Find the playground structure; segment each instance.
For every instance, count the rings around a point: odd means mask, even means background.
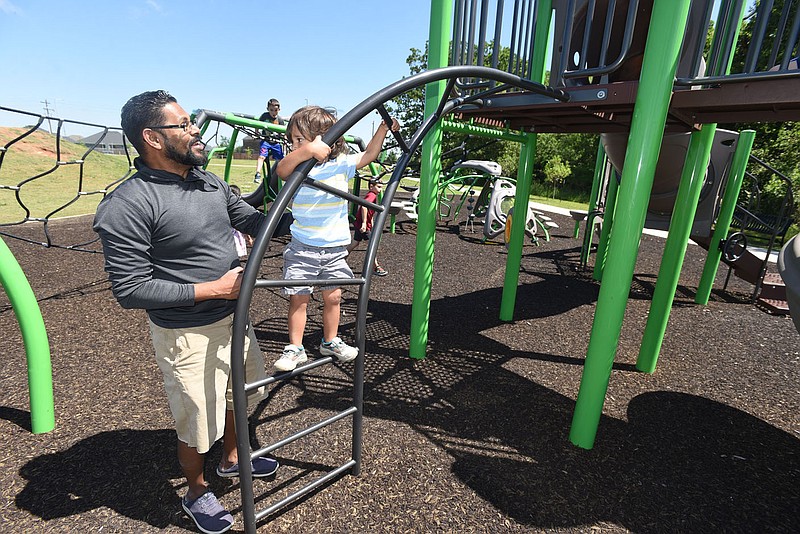
[[[476,222],[483,226],[483,243],[501,236],[506,243],[510,234],[510,226],[506,223],[513,215],[516,192],[516,180],[502,175],[502,167],[493,161],[467,159],[463,161],[459,159],[451,167],[438,181],[436,197],[437,209],[437,221],[454,223],[460,225],[459,216],[466,212],[463,231],[474,233],[474,226]],[[525,228],[526,233],[534,244],[538,244],[539,235],[543,235],[546,242],[550,240],[549,229],[559,227],[552,219],[543,213],[528,207]],[[409,201],[394,202],[392,206],[396,211],[398,208],[407,209],[412,220],[416,221],[418,217],[417,208],[419,201],[419,187],[403,187],[412,193]],[[465,151],[463,143],[453,151]]]
[[[575,2],[517,2],[530,24],[513,45],[510,58],[511,76],[489,67],[460,65],[447,67],[451,5],[433,1],[429,47],[429,70],[382,89],[345,115],[323,140],[330,143],[368,113],[412,87],[426,84],[425,119],[409,142],[398,141],[405,149],[387,186],[382,205],[370,205],[377,213],[375,228],[382,228],[410,154],[422,143],[422,155],[410,351],[413,358],[424,358],[427,339],[434,233],[438,210],[442,116],[456,111],[466,118],[525,131],[568,131],[631,132],[616,197],[617,208],[603,226],[611,227],[601,287],[569,440],[580,447],[593,447],[633,274],[639,237],[644,225],[664,130],[692,131],[669,227],[670,231],[637,366],[643,372],[654,370],[707,168],[719,115],[731,121],[771,108],[761,120],[790,120],[798,116],[797,93],[782,92],[782,106],[775,106],[774,93],[763,91],[761,103],[725,92],[712,98],[720,107],[711,108],[707,93],[725,86],[744,5],[740,0],[722,2],[706,76],[701,75],[703,32],[711,15],[711,2],[657,0],[653,2],[630,2],[619,33],[607,25],[595,33],[595,21],[613,21],[617,2],[604,3],[608,13],[600,14],[596,2],[581,3],[584,23],[581,29],[572,30],[572,22],[578,20]],[[240,439],[240,456],[260,456],[347,416],[353,416],[353,457],[326,475],[265,510],[255,513],[250,472],[242,472],[242,497],[246,528],[253,532],[256,521],[346,471],[360,472],[363,356],[356,360],[353,406],[314,427],[254,452]],[[740,132],[733,153],[705,273],[697,296],[700,303],[707,301],[720,259],[719,244],[726,236],[753,141],[752,131]],[[482,66],[488,2],[482,2],[480,16],[473,11],[478,3],[456,2],[453,60]],[[244,393],[262,384],[244,384],[240,358],[252,289],[280,285],[280,281],[257,280],[256,268],[247,266],[236,314],[234,330],[234,375],[237,424],[246,425]],[[513,218],[500,319],[512,320],[521,255],[524,219]],[[779,38],[772,49],[786,48],[781,68],[754,73],[757,59],[748,62],[749,72],[737,80],[784,85],[798,76],[787,69],[798,37],[795,30],[785,46]],[[355,342],[362,356],[364,351],[364,326],[371,271],[379,240],[368,245],[364,263],[366,276],[352,281],[359,289]],[[531,162],[535,153],[535,134],[526,132],[514,209],[527,209]],[[550,87],[541,85],[551,8],[555,9],[556,35]],[[305,177],[313,160],[298,168],[274,202],[280,211],[288,203],[291,192],[302,184],[318,186]],[[277,222],[272,216],[256,241],[252,255],[261,257]],[[592,36],[602,35],[601,56],[593,63],[587,57]],[[285,375],[277,375],[268,382],[288,379],[327,362],[323,358]],[[612,40],[620,46],[617,60],[607,60]],[[751,43],[756,58],[764,37],[763,31]],[[762,20],[770,16],[769,8],[758,11]],[[636,21],[653,21],[645,31]],[[497,47],[491,65],[497,68]],[[790,13],[785,9],[781,20],[788,20]],[[698,85],[698,90],[680,89]],[[342,196],[363,205],[363,201]]]
[[[796,120],[798,113],[796,74],[788,69],[789,61],[782,61],[782,68],[727,76],[727,60],[734,47],[744,2],[723,1],[720,10],[729,23],[718,25],[707,76],[698,76],[700,40],[689,40],[681,47],[684,27],[695,30],[710,14],[710,3],[685,0],[655,0],[649,9],[641,7],[648,2],[607,2],[606,8],[628,6],[621,36],[617,30],[600,31],[610,41],[641,43],[641,54],[622,46],[617,60],[601,66],[581,61],[578,70],[565,67],[575,57],[586,58],[590,39],[574,46],[583,54],[570,54],[570,47],[562,45],[551,86],[542,86],[545,46],[550,9],[555,8],[556,29],[563,22],[563,44],[578,34],[594,35],[594,22],[606,18],[591,11],[602,2],[578,2],[584,9],[584,29],[572,30],[577,2],[516,2],[530,20],[527,42],[515,42],[511,61],[518,74],[480,66],[446,66],[451,7],[447,2],[433,1],[430,49],[430,70],[380,90],[344,116],[324,139],[329,142],[344,134],[357,121],[404,91],[426,84],[426,119],[409,141],[397,141],[405,148],[380,205],[366,203],[356,195],[342,194],[345,199],[377,210],[376,229],[383,227],[409,155],[422,145],[423,153],[411,341],[411,357],[424,358],[427,330],[425,311],[430,302],[431,267],[436,213],[437,167],[443,115],[457,112],[476,121],[495,120],[525,133],[514,209],[526,210],[531,161],[535,153],[535,131],[631,131],[616,195],[616,206],[625,206],[604,219],[604,230],[611,226],[601,287],[570,439],[578,446],[592,448],[617,343],[636,256],[636,245],[644,224],[664,128],[691,131],[684,170],[676,196],[664,258],[642,350],[640,370],[652,372],[663,335],[680,264],[689,237],[718,119],[759,116],[764,120]],[[248,463],[242,463],[242,500],[247,532],[255,531],[255,522],[345,472],[359,473],[363,382],[365,319],[372,270],[362,269],[366,275],[351,282],[359,291],[356,340],[361,355],[356,362],[353,405],[317,426],[252,452],[245,431],[239,445],[240,457],[263,455],[345,417],[353,417],[353,457],[324,477],[256,515]],[[241,360],[249,306],[254,289],[281,286],[281,280],[258,280],[258,261],[251,261],[246,268],[234,326],[233,367],[237,424],[246,426],[245,392],[266,384],[244,384]],[[314,162],[307,162],[293,174],[275,198],[264,229],[257,238],[250,258],[262,257],[294,192],[303,184],[320,187],[306,176]],[[733,212],[753,135],[742,131],[735,145],[716,228],[726,235],[725,215]],[[512,218],[501,319],[512,320],[524,229],[524,218]],[[466,35],[469,5],[457,1],[453,57],[471,56],[476,34]],[[271,377],[267,383],[287,380],[331,360],[323,358],[285,375]],[[743,82],[764,85],[752,100],[731,90]],[[380,240],[373,240],[365,253],[364,266],[370,266],[376,255]],[[688,58],[689,71],[673,84],[679,57]],[[635,22],[650,14],[654,22],[646,32]],[[710,250],[717,250],[722,239],[715,230]],[[782,19],[798,21],[797,14],[787,10]],[[709,270],[716,272],[716,266],[709,252]],[[694,85],[702,88],[692,91],[679,88]],[[647,105],[646,112],[636,113],[639,105]],[[797,43],[795,30],[789,53]]]
[[[692,132],[669,224],[669,234],[637,366],[642,372],[654,370],[707,168],[717,122],[797,120],[800,115],[797,86],[800,72],[793,68],[800,18],[796,5],[786,2],[784,10],[772,10],[773,2],[759,2],[743,72],[729,72],[745,5],[743,1],[721,1],[710,51],[704,59],[705,32],[712,14],[713,1],[578,1],[514,2],[515,20],[524,20],[510,46],[509,69],[533,80],[543,81],[547,35],[552,7],[555,23],[549,84],[570,96],[566,103],[522,91],[506,91],[459,110],[464,118],[535,132],[622,132],[628,139],[620,181],[614,193],[618,209],[604,218],[604,231],[612,225],[605,252],[601,288],[570,436],[577,446],[592,447],[616,349],[633,272],[639,237],[644,227],[664,131]],[[721,257],[720,244],[727,236],[752,142],[752,132],[741,132],[736,143],[696,301],[705,305]],[[484,48],[491,3],[456,2],[453,50],[454,64],[485,63]],[[519,258],[511,247],[500,319],[512,319]],[[417,301],[411,328],[420,327],[426,303],[424,296]],[[429,275],[420,262],[419,247],[415,283],[430,283]],[[425,333],[411,347],[412,356],[424,356]],[[497,67],[500,45],[495,38],[490,61]],[[499,22],[503,6],[498,3],[495,13]],[[767,27],[776,28],[767,41]],[[476,90],[487,87],[476,81]],[[526,199],[517,197],[518,206]],[[446,62],[446,53],[438,61]]]
[[[791,182],[787,176],[750,154],[747,168],[760,167],[780,178],[785,186],[781,205],[771,211],[765,211],[761,205],[761,186],[755,173],[745,171],[744,189],[735,205],[730,234],[719,242],[722,259],[728,268],[724,290],[732,273],[754,286],[751,301],[767,311],[779,314],[788,313],[785,289],[774,270],[769,270],[769,259],[773,251],[782,246],[794,212],[794,204]],[[727,179],[738,134],[732,131],[717,129],[711,147],[710,159],[700,190],[697,207],[690,235],[694,242],[708,249],[722,204],[724,187]],[[680,184],[681,169],[689,147],[690,133],[668,133],[664,135],[655,172],[655,178],[646,213],[645,228],[667,231]],[[608,192],[610,178],[620,176],[625,154],[626,135],[616,133],[601,135],[601,147],[609,163],[601,177],[600,190]],[[748,247],[748,236],[765,241],[766,245],[760,255]],[[614,210],[615,195],[600,194],[598,198],[609,204],[605,209]],[[605,258],[601,256],[595,263],[595,279],[600,281]],[[586,239],[582,253],[582,264],[586,264],[591,243]],[[606,244],[602,239],[597,249],[604,253]],[[595,216],[602,216],[605,210],[596,210]],[[587,228],[587,237],[592,237]]]
[[[130,155],[125,151],[128,163],[127,171],[99,189],[88,188],[84,181],[84,170],[86,163],[111,130],[115,129],[100,125],[56,118],[57,123],[53,166],[12,184],[0,184],[0,189],[13,191],[15,199],[23,214],[19,221],[0,223],[0,236],[17,239],[47,247],[56,247],[85,252],[99,252],[97,245],[99,238],[79,243],[65,244],[60,242],[51,235],[48,225],[51,219],[75,203],[92,195],[100,196],[128,177],[132,168]],[[27,362],[31,415],[31,428],[34,433],[47,433],[55,427],[52,375],[49,344],[46,330],[36,298],[25,275],[4,241],[0,240],[0,281],[9,298],[20,326],[24,342]],[[23,187],[32,188],[38,180],[46,179],[66,166],[77,168],[74,193],[65,202],[42,217],[33,216],[21,194]],[[76,124],[101,128],[101,133],[93,144],[87,147],[81,156],[75,159],[66,159],[62,156],[61,131],[65,124]],[[25,129],[17,136],[4,142],[0,150],[0,170],[10,149],[38,130],[45,120],[43,116],[0,106],[0,112],[25,115],[35,119],[35,123]],[[44,242],[18,236],[10,231],[14,227],[30,222],[41,222]]]

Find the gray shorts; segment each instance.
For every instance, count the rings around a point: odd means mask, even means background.
[[[317,247],[305,245],[293,239],[285,248],[283,253],[284,263],[284,280],[335,279],[353,279],[353,273],[346,261],[347,254],[347,246],[327,247]],[[289,295],[298,294],[305,295],[313,293],[314,286],[292,286],[283,288],[284,294]],[[331,284],[331,286],[323,286],[322,291],[330,291],[339,287]]]

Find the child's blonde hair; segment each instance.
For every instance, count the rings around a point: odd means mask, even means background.
[[[336,121],[336,118],[328,111],[318,106],[309,105],[301,108],[293,113],[287,125],[287,133],[290,137],[296,134],[301,134],[305,139],[312,140],[326,133]],[[331,152],[328,159],[331,160],[346,152],[346,144],[344,138],[340,137],[331,146]]]

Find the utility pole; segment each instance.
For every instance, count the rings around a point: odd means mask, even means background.
[[[55,111],[54,109],[50,110],[48,100],[41,101],[44,105],[45,116],[46,116],[48,120],[48,126],[49,132],[52,136],[52,130],[51,117],[50,115],[51,111]]]

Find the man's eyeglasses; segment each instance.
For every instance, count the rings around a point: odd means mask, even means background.
[[[188,132],[192,127],[197,125],[195,120],[190,120],[192,121],[183,122],[179,124],[166,125],[156,126],[150,126],[146,128],[153,129],[175,129],[179,128],[184,130],[184,132]]]

